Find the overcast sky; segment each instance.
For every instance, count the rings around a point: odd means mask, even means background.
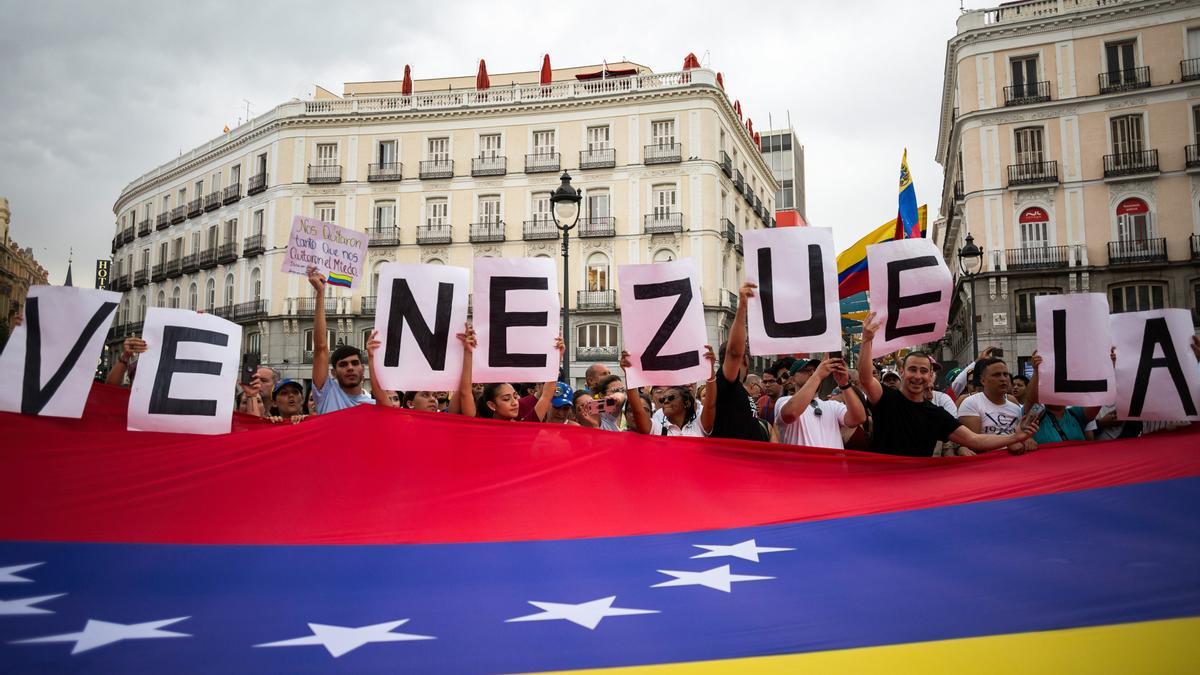
[[[788,114],[806,151],[808,217],[814,225],[833,227],[839,250],[895,215],[899,159],[907,146],[919,202],[929,204],[933,220],[939,201],[942,169],[934,162],[946,40],[954,35],[958,1],[856,2],[601,2],[456,2],[77,2],[1,0],[5,27],[0,33],[0,87],[5,112],[0,131],[0,194],[11,201],[13,239],[32,248],[56,285],[62,283],[70,247],[74,246],[76,282],[89,286],[95,259],[109,257],[114,218],[112,207],[121,189],[134,178],[237,125],[249,99],[252,117],[294,97],[310,97],[315,83],[340,94],[343,81],[399,79],[407,62],[417,78],[473,74],[481,57],[492,73],[536,69],[544,52],[557,68],[626,58],[661,72],[678,70],[687,52],[697,53],[704,65],[723,72],[727,89],[761,130],[785,124]]]

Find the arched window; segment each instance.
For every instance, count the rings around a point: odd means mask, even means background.
[[[215,307],[216,295],[215,280],[210,277],[207,281],[206,285],[205,306],[205,311],[212,312]]]
[[[1049,245],[1049,216],[1045,209],[1038,207],[1032,207],[1024,210],[1019,217],[1020,247],[1024,249],[1043,248]]]
[[[166,295],[164,290],[159,290],[155,306],[160,308],[166,306]]]
[[[195,311],[198,309],[198,290],[197,283],[191,283],[189,288],[188,309]]]
[[[609,266],[609,259],[604,253],[598,252],[594,252],[588,257],[585,269],[586,273],[586,290],[590,292],[606,291],[610,289]]]
[[[171,307],[176,309],[180,308],[181,296],[181,287],[177,285],[173,290],[171,302]]]
[[[140,322],[144,322],[147,309],[147,298],[145,294],[139,296],[138,302],[137,319]]]
[[[235,282],[233,274],[227,274],[224,286],[224,307],[230,307],[234,304],[235,286]]]
[[[262,284],[261,279],[261,271],[256,267],[251,274],[251,285],[252,299],[256,301],[261,299]]]
[[[129,323],[129,301],[128,296],[122,300],[121,307],[121,317],[120,323],[125,324]]]
[[[1118,241],[1123,242],[1133,242],[1144,243],[1153,237],[1150,219],[1150,210],[1145,201],[1137,198],[1128,198],[1119,203],[1116,210],[1118,229]]]
[[[669,249],[661,249],[656,251],[653,257],[652,262],[656,263],[673,261],[675,258],[674,252]]]
[[[437,265],[445,265],[445,262],[442,260],[437,258],[433,258],[428,260],[426,264]]]

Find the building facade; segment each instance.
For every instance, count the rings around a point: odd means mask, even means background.
[[[804,149],[793,128],[778,130],[772,130],[761,133],[761,151],[770,169],[780,186],[775,199],[777,221],[779,225],[793,226],[807,223],[805,199],[805,174]]]
[[[28,294],[29,287],[33,285],[44,285],[48,283],[48,273],[35,259],[31,248],[21,248],[10,236],[11,213],[9,202],[6,198],[0,197],[0,319],[6,332],[11,329],[6,322],[11,308],[22,306]]]
[[[1012,369],[1024,368],[1035,347],[1035,297],[1047,293],[1104,292],[1114,313],[1165,307],[1189,308],[1200,319],[1200,77],[1200,3],[1190,0],[1028,0],[963,14],[948,45],[937,159],[945,169],[941,212],[933,234],[958,280],[943,357],[959,364],[972,359],[971,330],[978,330],[979,344],[1004,347]],[[957,253],[969,232],[984,254],[982,271],[976,276],[977,311],[972,322],[967,279],[960,271]]]
[[[386,262],[447,264],[471,268],[474,257],[554,257],[562,274],[559,235],[551,217],[550,196],[565,169],[583,193],[581,217],[570,242],[571,346],[572,379],[579,383],[588,364],[598,361],[616,365],[621,343],[616,266],[691,257],[699,271],[708,329],[715,345],[726,333],[742,272],[740,230],[772,226],[778,185],[712,71],[700,69],[656,74],[635,63],[554,70],[552,83],[541,86],[538,71],[494,75],[493,80],[513,83],[477,91],[472,77],[414,81],[409,95],[398,81],[346,83],[342,97],[319,88],[313,100],[288,102],[129,183],[114,205],[113,288],[125,293],[110,338],[110,346],[139,331],[148,306],[181,307],[213,312],[244,325],[244,349],[294,379],[311,377],[313,296],[305,277],[280,273],[292,217],[303,214],[369,233],[370,277],[352,291],[330,288],[327,306],[331,342],[364,346],[373,325],[377,268]]]

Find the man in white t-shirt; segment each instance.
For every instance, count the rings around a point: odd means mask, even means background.
[[[1018,431],[1022,412],[1021,406],[1015,403],[1008,397],[1011,381],[1005,362],[997,358],[987,358],[977,363],[976,368],[980,373],[980,382],[983,390],[964,399],[958,409],[958,417],[961,423],[976,433],[1000,435],[1012,435]],[[1037,446],[1031,441],[1026,441],[1024,452],[1033,449]],[[972,450],[960,449],[960,454],[975,454]]]
[[[802,369],[792,374],[792,380],[798,388],[796,395],[780,398],[776,407],[778,415],[776,422],[781,442],[796,445],[844,449],[842,429],[860,426],[866,419],[865,409],[854,388],[849,386],[849,373],[843,360],[835,357],[823,359],[810,376]],[[822,381],[831,374],[843,392],[845,402],[818,400],[816,393]]]

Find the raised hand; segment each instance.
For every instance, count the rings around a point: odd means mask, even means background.
[[[325,275],[319,272],[316,267],[308,267],[307,272],[308,280],[318,294],[323,294],[324,292],[327,281]]]
[[[739,297],[743,302],[748,298],[755,296],[755,291],[757,288],[757,284],[747,281],[742,284],[739,291]]]
[[[477,345],[477,340],[475,331],[471,323],[465,323],[464,332],[455,335],[463,344],[465,352],[469,353],[473,353]]]
[[[847,368],[843,359],[834,357],[836,358],[827,359],[830,363],[829,371],[833,376],[836,384],[843,389],[849,386],[851,379],[851,373]]]
[[[864,317],[862,336],[864,342],[869,342],[873,341],[881,323],[876,317],[876,312],[869,312],[865,318]]]
[[[1038,354],[1035,349],[1031,357],[1031,364],[1035,372],[1039,370],[1041,365],[1043,361],[1043,357]]]
[[[141,338],[135,337],[130,337],[125,339],[123,346],[123,353],[128,356],[145,352],[147,349],[147,344]]]
[[[717,364],[717,360],[712,345],[705,345],[705,349],[704,358],[710,362],[711,370],[709,380],[715,379]]]
[[[555,339],[555,343],[554,347],[557,352],[559,357],[560,363],[565,353],[565,344],[563,340],[561,335],[557,335]]]
[[[622,350],[620,356],[620,360],[619,364],[623,371],[625,371],[632,367],[631,356],[628,351]]]

